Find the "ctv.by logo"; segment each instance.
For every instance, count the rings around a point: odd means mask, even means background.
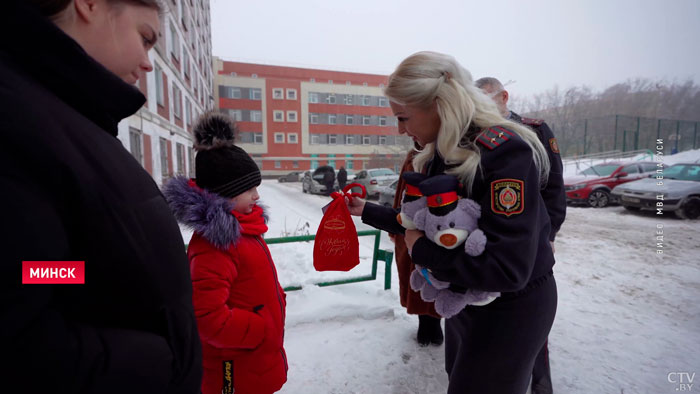
[[[681,391],[688,392],[692,391],[693,384],[695,373],[683,372],[670,372],[667,376],[668,383],[672,383],[677,384],[676,391]]]

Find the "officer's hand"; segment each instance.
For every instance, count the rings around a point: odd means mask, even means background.
[[[415,243],[419,238],[424,236],[424,232],[417,230],[408,230],[408,228],[405,232],[405,236],[404,239],[408,250],[411,251]]]
[[[349,198],[345,197],[345,201],[349,211],[351,215],[357,216],[361,216],[365,206],[366,201],[360,198],[354,197],[350,202]]]

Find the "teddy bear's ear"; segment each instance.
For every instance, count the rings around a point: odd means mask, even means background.
[[[414,216],[413,221],[418,230],[424,231],[428,209],[427,207],[419,210]]]
[[[468,214],[478,219],[481,215],[481,208],[479,204],[472,200],[467,198],[461,198],[458,203],[458,207],[464,211]]]

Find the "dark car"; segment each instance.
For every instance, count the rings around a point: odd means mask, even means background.
[[[329,166],[320,166],[312,172],[310,171],[305,172],[302,181],[302,190],[304,193],[321,194],[329,194],[334,190],[329,190],[326,185],[326,183],[330,178],[335,185],[330,189],[335,189],[337,186],[337,182],[335,182],[335,170]]]
[[[383,187],[379,189],[379,198],[378,203],[383,206],[392,207],[394,201],[396,190],[398,183],[397,179],[388,186]]]
[[[604,207],[611,203],[616,201],[611,195],[611,191],[615,186],[647,177],[651,173],[655,172],[657,168],[657,163],[653,162],[608,162],[593,166],[572,177],[568,177],[564,179],[567,202],[574,204],[584,204],[593,207]]]
[[[298,172],[291,172],[278,178],[278,182],[299,182],[300,180],[300,176],[301,172],[297,171]]]
[[[660,209],[664,212],[673,212],[679,217],[685,219],[697,219],[700,215],[700,164],[694,163],[679,163],[663,169],[663,178],[658,178],[654,176],[623,184],[614,188],[611,193],[619,197],[622,205],[629,210],[655,210]],[[662,207],[658,206],[659,201],[663,203]]]

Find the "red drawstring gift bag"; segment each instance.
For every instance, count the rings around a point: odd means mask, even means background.
[[[328,205],[318,229],[315,238],[313,259],[314,267],[317,271],[348,271],[359,264],[359,243],[356,229],[345,202],[345,197],[351,200],[355,197],[365,198],[366,192],[365,187],[355,182],[346,186],[342,192],[334,192],[330,195],[334,200]],[[348,193],[353,186],[362,188],[362,193]]]

